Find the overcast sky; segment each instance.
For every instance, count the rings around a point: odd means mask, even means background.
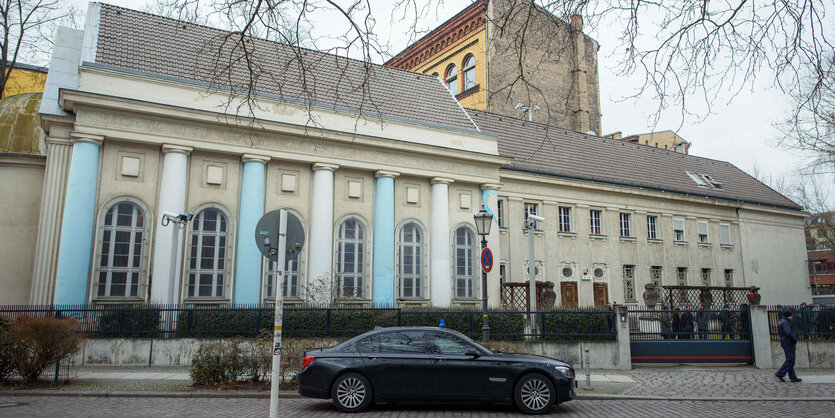
[[[616,31],[586,31],[602,45],[598,54],[603,134],[620,131],[625,135],[667,130],[673,130],[692,143],[691,154],[730,162],[751,174],[755,165],[759,166],[760,172],[773,178],[790,177],[805,162],[803,157],[775,147],[780,136],[773,123],[784,118],[789,107],[787,99],[773,84],[773,74],[763,73],[753,86],[747,86],[731,100],[730,93],[714,102],[710,114],[705,115],[705,109],[700,109],[705,120],[695,118],[682,120],[677,108],[666,112],[654,128],[652,116],[658,105],[649,98],[622,100],[640,87],[641,77],[622,77],[617,75],[618,63],[615,56],[623,51],[614,51],[618,44]],[[375,30],[381,42],[390,44],[390,53],[397,53],[408,44],[409,38],[401,21],[392,25],[390,0],[371,0],[376,22]],[[423,30],[432,29],[471,3],[471,0],[446,0],[441,8],[430,12],[427,17],[419,21],[419,28]],[[315,16],[314,36],[329,36],[328,30],[337,30],[343,22],[332,16],[322,14]],[[109,0],[104,2],[141,10],[146,0]],[[828,200],[835,205],[835,186],[831,186]],[[85,9],[87,2],[80,0],[72,0]],[[835,183],[831,176],[828,183]]]

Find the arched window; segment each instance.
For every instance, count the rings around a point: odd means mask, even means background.
[[[464,90],[465,91],[471,88],[475,87],[475,59],[473,55],[468,55],[465,59],[463,63]]]
[[[138,297],[145,230],[145,217],[141,207],[129,201],[122,201],[114,204],[107,210],[103,224],[97,297]]]
[[[300,286],[303,286],[303,274],[301,271],[302,258],[304,257],[304,248],[300,253],[296,252],[290,253],[289,249],[295,244],[287,241],[288,253],[285,257],[285,279],[283,282],[283,298],[299,298]],[[265,278],[266,286],[266,297],[271,299],[275,297],[274,290],[274,284],[275,280],[274,275],[274,262],[267,260],[267,277]],[[297,214],[287,210],[288,218],[294,218],[298,219],[300,225],[305,225]],[[306,233],[303,229],[302,232],[305,243],[303,248],[307,246]]]
[[[340,223],[338,230],[336,258],[336,281],[338,298],[365,298],[366,271],[365,264],[366,240],[365,224],[356,217],[348,217]]]
[[[454,238],[453,259],[453,265],[455,289],[455,298],[472,298],[474,293],[473,289],[474,283],[474,264],[473,251],[474,235],[471,229],[465,226],[461,226],[455,230]]]
[[[451,65],[447,68],[445,76],[445,80],[447,87],[452,94],[457,94],[458,90],[457,75],[457,69],[455,65]]]
[[[425,256],[424,245],[424,238],[422,230],[418,223],[411,221],[401,227],[398,236],[398,278],[399,296],[403,298],[419,298],[423,297],[423,290],[425,273],[423,266]]]
[[[226,256],[228,229],[226,216],[217,208],[207,208],[199,212],[195,217],[192,224],[192,231],[190,243],[190,258],[189,265],[187,297],[191,298],[210,297],[219,298],[224,296],[227,263]]]

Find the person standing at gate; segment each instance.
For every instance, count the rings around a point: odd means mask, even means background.
[[[682,313],[680,308],[676,308],[672,315],[672,327],[674,338],[679,340],[684,338],[683,332],[684,328]]]
[[[700,303],[696,315],[696,324],[698,331],[699,339],[706,340],[707,338],[710,315],[710,313],[705,310],[704,304]]]
[[[691,308],[690,304],[687,304],[683,313],[682,314],[682,322],[684,335],[684,339],[690,340],[694,338],[694,327],[695,323],[693,314]]]
[[[797,339],[791,328],[792,311],[785,311],[782,318],[778,324],[778,329],[780,337],[780,342],[785,355],[785,360],[780,369],[774,374],[781,382],[785,382],[784,376],[788,374],[791,382],[799,382],[803,380],[798,378],[794,370]]]
[[[735,327],[736,319],[734,312],[730,310],[730,305],[726,303],[723,307],[723,310],[720,314],[720,320],[722,328],[722,339],[733,339],[735,338],[734,334],[736,331]]]
[[[663,340],[667,340],[671,339],[672,323],[672,318],[670,308],[665,305],[661,308],[660,324],[661,332]]]

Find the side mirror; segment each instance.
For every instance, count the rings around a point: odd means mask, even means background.
[[[479,352],[474,349],[468,349],[465,354],[465,355],[470,356],[474,358],[477,358],[481,356]]]

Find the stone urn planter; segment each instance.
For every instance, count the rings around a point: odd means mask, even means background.
[[[643,294],[643,298],[646,306],[651,309],[655,309],[654,308],[658,301],[658,290],[655,284],[651,283],[645,284],[645,291]]]
[[[554,282],[545,282],[545,289],[543,290],[542,299],[540,306],[546,308],[550,308],[554,306],[556,301],[557,296],[554,290]]]

